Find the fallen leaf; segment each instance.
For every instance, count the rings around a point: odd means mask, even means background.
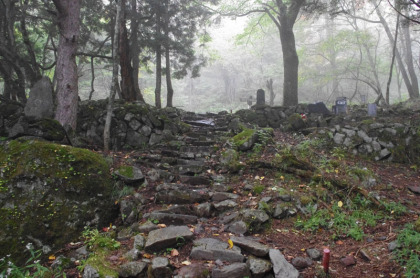
[[[190,261],[184,261],[180,264],[187,265],[187,266],[192,264],[191,263]]]
[[[176,249],[172,249],[171,254],[172,257],[178,256],[179,254],[179,253]]]
[[[147,253],[144,253],[143,256],[143,258],[150,259],[152,258],[152,255]]]
[[[336,244],[341,245],[343,245],[343,242],[340,240],[339,239],[336,243]]]
[[[219,236],[219,234],[213,234],[213,236]]]
[[[234,245],[232,240],[230,239],[228,240],[229,248],[230,249],[232,249]]]
[[[57,258],[53,255],[51,255],[47,258],[51,261],[52,261],[56,259]]]

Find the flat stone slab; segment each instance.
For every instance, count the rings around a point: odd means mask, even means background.
[[[151,219],[158,220],[160,224],[161,223],[168,225],[180,225],[193,224],[197,223],[197,217],[192,215],[176,214],[160,212],[152,212],[149,214],[143,216]]]
[[[122,277],[137,277],[142,273],[146,274],[145,273],[147,270],[147,263],[143,262],[128,262],[128,263],[121,265],[119,269],[119,276]]]
[[[232,236],[230,238],[234,244],[238,246],[242,249],[247,251],[252,254],[259,257],[263,257],[269,254],[269,247],[260,243],[245,237],[240,237]]]
[[[200,203],[208,201],[210,198],[209,194],[208,189],[204,188],[199,188],[189,187],[182,184],[178,185],[179,184],[162,184],[155,189],[159,192],[156,195],[156,202],[162,202],[168,204],[189,204]]]
[[[297,269],[290,264],[281,253],[279,250],[275,249],[270,249],[269,251],[269,255],[271,262],[273,265],[273,267],[275,278],[297,278],[299,277],[299,273]]]
[[[212,273],[212,278],[236,278],[251,277],[249,268],[248,268],[247,264],[243,263],[236,263],[220,268],[213,268]]]
[[[169,226],[169,227],[157,230],[154,230],[149,233],[145,246],[145,250],[149,252],[159,251],[163,249],[171,247],[177,244],[179,239],[182,238],[186,241],[193,239],[193,234],[187,226]]]
[[[129,184],[137,183],[140,182],[144,182],[145,178],[145,177],[140,169],[134,166],[126,166],[132,168],[131,172],[132,172],[130,176],[127,176],[122,169],[118,169],[113,173],[126,183]]]
[[[229,244],[217,239],[209,238],[204,238],[199,240],[194,241],[194,246],[190,255],[191,259],[202,260],[216,260],[218,259],[222,261],[231,262],[243,262],[245,258],[241,253],[241,249],[235,245],[232,249],[229,249]]]
[[[212,197],[212,201],[217,202],[219,202],[230,199],[237,199],[239,196],[236,194],[224,192],[215,192]]]

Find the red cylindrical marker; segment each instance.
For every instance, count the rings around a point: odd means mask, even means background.
[[[323,252],[324,252],[323,255],[323,265],[324,271],[327,275],[329,272],[329,268],[330,254],[330,250],[326,248],[325,248]]]

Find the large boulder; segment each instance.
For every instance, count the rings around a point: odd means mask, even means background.
[[[10,254],[15,261],[20,262],[24,261],[24,246],[29,243],[33,244],[36,249],[53,250],[71,241],[77,240],[85,226],[98,227],[108,226],[116,217],[117,211],[111,196],[113,184],[108,165],[101,156],[90,151],[51,143],[32,140],[15,140],[0,144],[0,217],[2,225],[0,232],[0,258]]]

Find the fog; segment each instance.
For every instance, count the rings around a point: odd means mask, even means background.
[[[385,96],[390,75],[393,47],[389,36],[394,37],[397,13],[389,7],[382,7],[381,11],[389,30],[389,35],[370,4],[354,12],[357,18],[346,15],[339,15],[333,18],[326,14],[311,18],[300,15],[294,27],[297,53],[299,58],[299,103],[311,103],[322,101],[331,106],[338,97],[347,97],[351,104],[360,104],[376,102],[379,93]],[[251,14],[250,16],[233,18],[222,17],[219,22],[206,27],[213,40],[203,47],[197,44],[195,52],[206,57],[208,61],[206,66],[201,69],[199,78],[186,77],[180,80],[173,80],[175,94],[173,100],[174,106],[190,111],[203,112],[234,111],[249,107],[245,100],[251,96],[255,98],[256,92],[260,88],[266,90],[266,102],[271,102],[267,82],[272,80],[274,96],[273,105],[283,105],[283,68],[282,49],[278,31],[274,23],[258,14]],[[414,71],[409,78],[419,74],[419,24],[400,24],[396,48],[403,64],[394,61],[390,86],[390,103],[404,101],[410,98],[401,68],[407,67],[410,51]],[[154,104],[155,77],[152,64],[142,70],[139,77],[139,82],[142,93],[149,104]],[[97,99],[108,97],[111,78],[109,65],[96,68],[95,92],[92,98]],[[90,91],[90,70],[88,65],[79,65],[81,80],[79,85],[81,98],[86,100]],[[166,105],[166,88],[163,81],[162,88],[162,105]],[[417,79],[410,82],[417,83]]]

